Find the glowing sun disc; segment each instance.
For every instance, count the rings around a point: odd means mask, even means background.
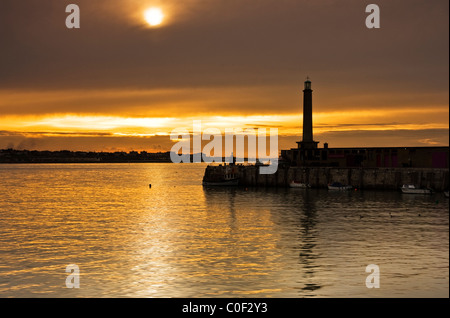
[[[163,12],[158,8],[150,8],[144,12],[144,15],[145,19],[150,26],[156,26],[162,23],[164,16]]]

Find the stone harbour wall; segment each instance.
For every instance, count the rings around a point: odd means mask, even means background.
[[[404,184],[413,184],[418,187],[425,187],[440,191],[448,190],[449,186],[449,169],[423,168],[355,168],[311,167],[278,167],[277,173],[270,175],[259,174],[259,167],[255,166],[238,165],[236,166],[240,180],[240,185],[246,186],[283,187],[288,187],[291,181],[296,181],[310,184],[311,187],[318,188],[326,188],[328,184],[335,182],[339,182],[346,185],[351,185],[360,189],[397,190]],[[223,166],[207,166],[205,173],[205,179],[213,168],[216,173],[225,167]]]

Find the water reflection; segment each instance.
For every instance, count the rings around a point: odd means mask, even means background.
[[[219,210],[229,216],[229,232],[241,236],[255,226],[255,218],[244,229],[242,220],[247,215],[255,213],[259,218],[268,217],[266,225],[265,244],[273,243],[276,249],[269,252],[275,254],[276,264],[265,263],[261,264],[272,277],[280,281],[289,280],[291,286],[293,278],[296,284],[290,288],[298,290],[297,296],[315,296],[314,291],[321,288],[320,279],[316,274],[320,267],[316,260],[320,257],[320,253],[316,251],[317,241],[317,233],[316,224],[318,223],[316,201],[320,198],[315,191],[303,189],[278,189],[270,188],[262,189],[252,188],[204,187],[205,204],[210,211]],[[263,243],[259,240],[250,243],[258,249]],[[248,256],[244,254],[238,254],[234,256],[242,259]],[[296,297],[295,291],[291,296]],[[237,240],[235,244],[241,244]],[[281,274],[279,270],[285,270]],[[271,268],[273,264],[276,268]]]
[[[157,297],[393,297],[448,297],[448,199],[438,196],[405,196],[396,192],[361,192],[331,193],[325,190],[306,189],[242,188],[205,188],[201,186],[204,167],[192,165],[152,164],[101,165],[24,165],[0,168],[3,180],[0,184],[0,232],[0,295],[6,296]],[[369,264],[379,264],[383,272],[382,289],[370,290],[365,287],[365,267]],[[76,263],[81,269],[81,288],[75,291],[64,288],[65,268],[70,263]]]
[[[313,250],[317,244],[315,226],[317,221],[316,218],[317,211],[315,201],[317,200],[317,196],[312,195],[310,190],[302,190],[301,196],[303,201],[302,208],[303,215],[300,220],[300,229],[299,242],[300,246],[299,261],[302,266],[304,274],[303,291],[313,292],[322,287],[316,283],[315,273],[318,266],[315,261],[320,255]],[[316,294],[312,293],[309,295],[313,296]]]
[[[245,190],[235,187],[208,187],[204,186],[203,191],[205,199],[205,202],[209,211],[217,211],[219,210],[226,215],[229,215],[229,226],[230,232],[235,232],[237,228],[236,207],[236,201],[237,193]]]

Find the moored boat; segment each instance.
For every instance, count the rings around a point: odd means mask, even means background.
[[[296,181],[291,181],[293,182],[290,182],[289,186],[292,188],[310,188],[310,185],[308,184]]]
[[[334,182],[334,183],[328,185],[328,189],[331,190],[337,190],[344,191],[353,189],[353,186],[349,185],[344,185],[338,182]]]
[[[401,188],[402,193],[409,194],[431,194],[432,192],[432,190],[428,188],[418,188],[411,184],[404,184]]]
[[[218,172],[207,176],[205,175],[202,182],[203,186],[237,186],[239,183],[239,177],[236,166],[232,165],[225,166]]]

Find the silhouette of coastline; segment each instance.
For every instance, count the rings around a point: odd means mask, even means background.
[[[170,157],[170,152],[165,152],[149,153],[145,151],[138,152],[134,151],[128,152],[95,152],[73,151],[64,150],[60,151],[46,151],[28,150],[0,149],[0,163],[118,163],[141,162],[159,162],[166,163],[171,162]]]

